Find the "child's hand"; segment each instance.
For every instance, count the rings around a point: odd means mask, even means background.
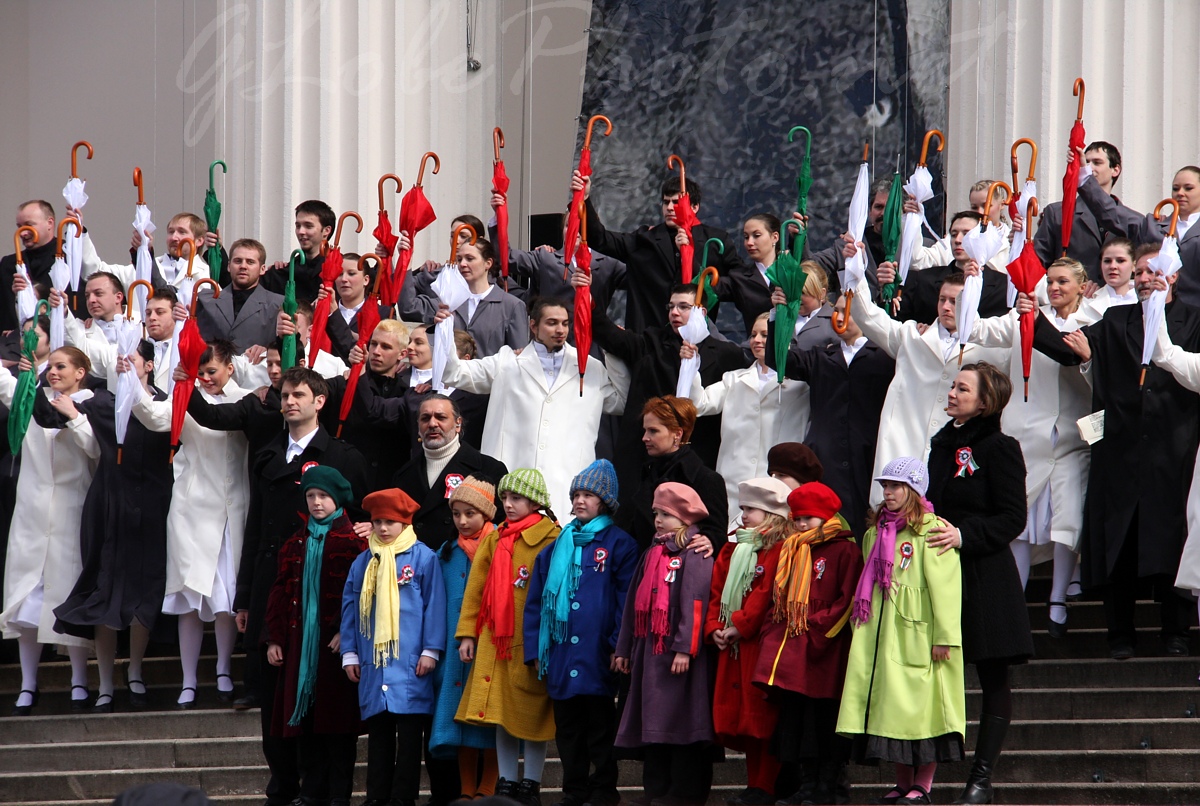
[[[373,530],[372,522],[359,522],[353,524],[352,527],[354,532],[359,539],[369,540]]]
[[[281,645],[274,643],[268,643],[267,657],[269,664],[276,666],[281,666],[283,662],[283,653]]]
[[[724,631],[725,630],[719,629],[713,631],[711,636],[714,643],[718,648],[719,650],[723,651],[728,648],[728,643],[725,638]]]
[[[358,683],[360,680],[360,666],[356,664],[344,666],[344,670],[346,673],[348,678],[351,682]]]
[[[617,672],[624,674],[630,674],[630,660],[627,658],[614,656],[613,663]]]
[[[329,649],[336,654],[340,652],[340,633],[335,633],[328,645]]]
[[[733,645],[739,642],[741,637],[740,631],[733,625],[731,624],[723,630],[723,635],[725,642],[729,645]]]
[[[690,661],[691,657],[689,654],[677,652],[671,666],[671,673],[678,675],[686,674],[690,667]]]
[[[465,664],[473,661],[475,655],[476,643],[475,638],[464,638],[460,640],[459,651],[460,661]]]
[[[935,645],[932,649],[932,661],[945,661],[950,659],[950,647],[946,646]]]
[[[434,658],[423,655],[419,658],[416,668],[416,676],[422,677],[430,673],[436,668],[437,662]]]
[[[713,544],[709,536],[702,534],[698,534],[691,540],[690,547],[695,553],[700,554],[705,558],[711,557],[714,552]]]

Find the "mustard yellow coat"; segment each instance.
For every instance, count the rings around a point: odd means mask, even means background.
[[[555,728],[552,705],[544,682],[539,680],[535,665],[524,665],[523,623],[528,584],[513,587],[515,628],[511,644],[512,658],[507,660],[498,659],[490,628],[484,627],[481,635],[476,636],[476,625],[484,588],[499,537],[499,531],[494,531],[483,539],[472,564],[456,634],[457,639],[477,638],[476,655],[455,719],[469,725],[500,725],[512,736],[531,741],[548,741],[554,738]],[[553,545],[560,530],[550,519],[544,518],[523,532],[514,544],[511,577],[514,583],[520,579],[522,566],[527,570],[526,581],[532,576],[536,556]]]

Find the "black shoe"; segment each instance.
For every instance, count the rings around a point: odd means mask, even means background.
[[[511,781],[504,778],[499,778],[497,782],[494,794],[495,797],[501,797],[511,799],[515,799],[517,787],[517,782]]]
[[[726,801],[732,806],[771,806],[775,801],[773,794],[758,788],[751,787]]]
[[[876,804],[893,804],[897,803],[899,799],[905,796],[912,787],[902,788],[898,783],[887,793],[873,802]]]
[[[1169,656],[1178,657],[1187,657],[1190,653],[1187,639],[1181,636],[1169,636],[1164,640],[1165,654]]]
[[[921,794],[914,797],[910,796],[902,797],[895,801],[896,804],[932,804],[929,792],[919,785],[914,783],[909,790],[910,792],[915,790]],[[959,801],[954,802],[959,804]]]
[[[112,695],[102,694],[97,697],[96,702],[91,709],[93,713],[99,714],[102,713],[114,713],[114,704]],[[102,701],[106,699],[108,701]]]
[[[1047,631],[1051,638],[1060,640],[1066,637],[1068,631],[1067,622],[1058,623],[1049,617],[1049,610],[1048,612]],[[1049,609],[1059,605],[1065,609],[1067,605],[1065,601],[1049,601]]]
[[[811,797],[818,784],[819,766],[815,760],[802,760],[799,765],[800,785],[796,792],[790,796],[776,801],[776,806],[799,806]]]
[[[1083,600],[1083,593],[1081,584],[1074,581],[1069,583],[1065,597],[1068,602],[1073,602]],[[1078,591],[1074,593],[1070,592],[1073,587]]]
[[[742,799],[751,791],[749,787],[725,798],[725,803],[731,806],[742,803]]]
[[[86,694],[85,698],[79,699],[72,698],[71,703],[71,710],[74,712],[82,712],[88,709],[91,701],[91,693],[86,686],[81,686],[73,685],[71,688],[72,695],[77,688],[83,690]]]
[[[1116,660],[1126,660],[1132,658],[1135,654],[1133,645],[1126,643],[1122,643],[1110,647],[1110,658]]]
[[[835,804],[848,802],[849,798],[840,795],[839,788],[845,765],[838,761],[822,761],[818,768],[817,784],[811,795],[803,801],[803,804]]]
[[[255,709],[259,708],[260,705],[258,696],[253,693],[249,693],[244,696],[233,700],[233,709],[240,711]],[[379,800],[379,803],[386,805],[386,801]]]
[[[140,680],[130,678],[128,666],[124,668],[125,680],[130,706],[136,709],[140,709],[145,708],[148,704],[146,689],[144,682]],[[134,683],[138,685],[143,689],[140,693],[133,690]]]
[[[232,688],[228,691],[223,691],[218,688],[217,691],[217,696],[220,701],[228,703],[234,701],[234,691]],[[232,677],[228,674],[217,674],[216,676],[217,680],[224,678],[229,679],[232,683]]]
[[[190,701],[182,703],[177,702],[175,707],[179,710],[194,710],[196,703],[196,689],[193,687],[183,687],[181,690],[181,694],[184,692],[189,691],[193,692],[193,699]],[[288,806],[291,806],[296,802],[294,801]]]
[[[20,690],[18,700],[21,694],[30,693],[32,697],[31,703],[25,706],[15,705],[10,716],[19,717],[31,715],[33,707],[37,706],[40,696],[40,690],[31,691],[27,690]]]
[[[965,788],[954,804],[991,804],[993,799],[993,791],[991,779],[996,762],[1001,752],[1009,723],[1008,719],[983,713],[980,719],[973,763]],[[897,803],[923,801],[902,800]]]
[[[540,783],[531,779],[524,778],[517,784],[514,796],[515,800],[528,806],[542,806],[540,791]]]

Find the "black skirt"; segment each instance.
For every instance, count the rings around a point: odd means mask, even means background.
[[[915,740],[906,740],[881,737],[869,734],[857,736],[854,741],[853,759],[856,763],[874,765],[881,761],[912,766],[919,766],[935,762],[939,763],[961,761],[965,756],[963,737],[956,733],[949,733],[934,738]]]

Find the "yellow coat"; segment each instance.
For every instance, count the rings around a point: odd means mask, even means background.
[[[473,725],[500,725],[512,736],[531,741],[548,741],[554,738],[555,728],[552,705],[544,681],[539,680],[535,665],[524,665],[523,622],[528,584],[513,587],[515,628],[511,646],[511,660],[498,660],[490,628],[485,627],[480,635],[476,636],[476,625],[485,584],[499,537],[498,530],[484,538],[472,563],[456,633],[457,638],[477,638],[476,655],[455,719],[460,722]],[[532,577],[536,557],[542,550],[551,548],[560,530],[550,519],[545,518],[526,530],[514,544],[512,578],[515,582],[523,565]]]

